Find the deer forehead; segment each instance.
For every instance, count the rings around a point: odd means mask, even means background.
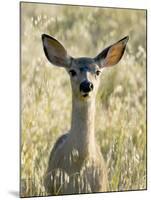
[[[70,67],[78,69],[80,72],[95,71],[98,67],[94,60],[90,58],[83,57],[75,59],[74,60],[73,65]]]

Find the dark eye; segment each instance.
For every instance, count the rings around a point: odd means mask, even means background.
[[[69,71],[69,72],[71,75],[73,77],[77,75],[76,71],[72,70]]]
[[[97,77],[98,76],[99,76],[101,72],[98,70],[96,72]]]

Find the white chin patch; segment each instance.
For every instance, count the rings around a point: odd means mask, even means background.
[[[89,93],[82,93],[82,97],[86,98],[90,96]]]

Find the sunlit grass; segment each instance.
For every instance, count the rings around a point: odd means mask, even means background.
[[[49,154],[58,136],[68,131],[70,126],[71,100],[71,91],[69,78],[64,69],[52,66],[46,59],[42,48],[41,33],[47,33],[55,37],[62,42],[72,56],[94,56],[107,46],[127,35],[130,36],[128,47],[122,60],[116,67],[105,70],[102,74],[100,88],[97,96],[96,129],[96,138],[108,166],[109,191],[146,189],[146,49],[146,32],[145,11],[114,9],[78,7],[56,6],[41,4],[22,3],[21,33],[21,47],[22,69],[21,78],[22,82],[21,87],[22,102],[21,109],[22,113],[21,150],[21,196],[33,196],[46,195],[43,183],[43,177],[47,166]]]

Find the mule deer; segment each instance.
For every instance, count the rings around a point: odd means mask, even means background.
[[[71,57],[61,43],[54,38],[45,34],[42,35],[43,48],[47,59],[53,64],[60,67],[64,67],[70,76],[72,89],[72,113],[71,128],[69,133],[62,135],[56,142],[51,152],[47,169],[44,180],[44,185],[47,193],[52,195],[63,194],[83,193],[98,192],[102,192],[107,191],[108,185],[107,171],[103,157],[97,144],[95,138],[94,130],[95,110],[95,99],[99,84],[99,76],[103,68],[117,64],[122,57],[128,41],[128,36],[122,39],[110,46],[106,48],[99,54],[93,58],[84,57],[76,58]]]

